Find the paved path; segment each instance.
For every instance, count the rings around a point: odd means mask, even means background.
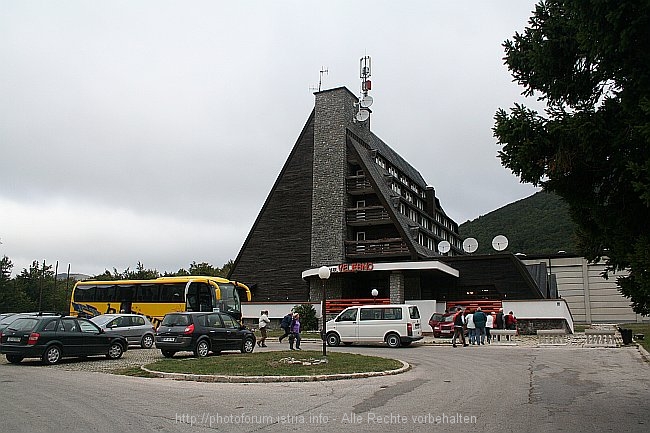
[[[613,349],[506,347],[481,346],[455,349],[447,345],[421,345],[405,349],[390,349],[383,347],[341,347],[334,350],[400,358],[414,365],[412,371],[396,376],[315,383],[217,384],[128,377],[84,371],[67,371],[83,364],[106,363],[101,360],[86,363],[70,362],[54,368],[33,365],[0,365],[0,399],[4,405],[0,417],[4,431],[20,432],[25,431],[154,431],[158,432],[189,431],[268,432],[285,431],[306,433],[348,430],[356,432],[380,432],[483,431],[487,432],[606,431],[647,432],[650,426],[650,364],[642,360],[637,349],[630,347]],[[126,353],[127,357],[152,357],[159,356],[155,350],[134,350]],[[285,345],[270,342],[268,350],[284,349]],[[322,346],[314,342],[305,344],[304,348],[318,350]]]

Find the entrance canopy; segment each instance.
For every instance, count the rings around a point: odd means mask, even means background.
[[[453,277],[459,278],[459,271],[444,263],[437,261],[408,261],[410,262],[374,263],[370,262],[366,263],[346,263],[327,267],[330,269],[331,276],[353,272],[391,271],[427,271],[425,270],[439,271]],[[302,271],[302,278],[307,279],[311,277],[318,277],[318,273],[319,267]]]

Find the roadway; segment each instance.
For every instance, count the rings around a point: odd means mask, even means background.
[[[363,379],[318,382],[233,384],[188,382],[123,376],[87,371],[71,371],[65,366],[47,367],[26,361],[22,366],[0,362],[0,429],[9,432],[86,432],[90,431],[187,432],[223,431],[234,432],[333,432],[342,428],[362,432],[479,431],[491,432],[602,431],[646,432],[650,427],[650,365],[643,360],[635,348],[601,349],[570,348],[488,347],[419,346],[392,350],[384,347],[345,347],[328,349],[398,358],[411,363],[414,368],[405,374]],[[304,342],[303,349],[321,350],[320,344]],[[286,345],[270,342],[268,350],[286,349]],[[133,348],[124,357],[144,354]],[[82,363],[74,361],[70,365],[76,370]],[[158,352],[151,348],[147,353],[158,356]],[[100,359],[87,363],[104,363]]]

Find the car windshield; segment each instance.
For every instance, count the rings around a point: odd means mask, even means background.
[[[8,329],[16,331],[31,331],[35,327],[38,322],[38,319],[30,318],[19,318],[9,325]]]
[[[107,315],[102,315],[91,318],[90,320],[96,324],[100,326],[104,325],[115,318],[117,316]]]
[[[176,326],[184,326],[189,325],[190,321],[189,320],[189,316],[185,315],[175,314],[170,314],[165,316],[160,326],[167,326],[171,327]]]
[[[454,315],[448,315],[450,316],[445,316],[442,321],[445,322],[453,322],[454,320]]]

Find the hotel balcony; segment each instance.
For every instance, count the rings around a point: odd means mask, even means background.
[[[347,193],[353,195],[360,195],[372,193],[374,192],[370,183],[367,179],[365,175],[359,175],[357,176],[348,176],[346,180],[346,185]]]
[[[367,206],[369,207],[350,208],[346,209],[346,223],[350,226],[368,226],[375,225],[390,224],[391,222],[389,215],[383,206]]]
[[[345,250],[347,258],[373,258],[393,256],[409,256],[410,252],[406,243],[400,238],[388,238],[384,239],[380,239],[357,241],[345,241]]]

